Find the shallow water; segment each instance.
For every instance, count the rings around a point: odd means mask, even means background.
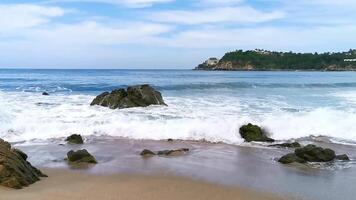
[[[13,142],[63,137],[73,133],[95,136],[102,135],[125,137],[135,139],[164,139],[168,138],[181,139],[205,140],[215,142],[219,141],[231,144],[240,144],[242,141],[238,133],[238,129],[243,123],[251,122],[261,125],[270,131],[273,138],[281,140],[295,138],[307,137],[311,135],[323,135],[336,142],[349,143],[356,143],[355,123],[356,119],[356,73],[352,72],[211,72],[184,70],[24,70],[10,70],[0,69],[0,137]],[[119,87],[143,83],[149,83],[162,92],[168,107],[153,106],[146,108],[137,108],[122,110],[113,110],[89,105],[92,99],[99,93]],[[50,92],[51,96],[41,96],[42,91]]]
[[[326,143],[318,143],[318,145],[335,149],[337,154],[346,153],[354,160],[347,162],[333,162],[321,166],[317,165],[307,166],[291,166],[279,164],[275,159],[291,151],[287,149],[269,148],[259,144],[241,146],[221,144],[211,144],[199,142],[179,141],[172,142],[158,141],[134,140],[106,138],[88,138],[85,145],[57,145],[62,142],[58,140],[46,145],[21,145],[17,147],[25,151],[29,156],[30,161],[37,166],[55,168],[69,168],[67,164],[63,159],[69,150],[85,148],[96,157],[99,163],[92,167],[84,170],[90,173],[101,174],[113,174],[117,173],[130,174],[161,175],[175,175],[232,186],[246,187],[253,190],[271,192],[279,195],[295,197],[296,199],[315,200],[333,200],[337,199],[350,200],[354,199],[354,191],[356,179],[356,150],[354,146]],[[143,158],[138,154],[145,148],[153,150],[184,148],[190,148],[190,152],[184,156]],[[309,141],[302,141],[304,145]]]

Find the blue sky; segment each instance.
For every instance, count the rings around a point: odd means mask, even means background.
[[[0,0],[0,68],[161,68],[175,69],[180,68],[192,68],[209,57],[221,57],[226,52],[238,49],[250,49],[261,48],[270,50],[306,52],[345,51],[351,48],[356,48],[356,0],[351,0]]]

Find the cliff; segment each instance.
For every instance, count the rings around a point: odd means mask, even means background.
[[[238,50],[236,51],[227,53],[219,60],[214,63],[211,62],[211,58],[195,68],[195,70],[215,70],[238,71],[262,71],[293,70],[307,70],[330,71],[356,71],[356,50],[351,50],[347,52],[333,53],[304,53],[282,52],[259,50],[248,51]]]

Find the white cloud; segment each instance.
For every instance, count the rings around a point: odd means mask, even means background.
[[[65,11],[58,7],[41,6],[28,4],[0,4],[0,11],[1,15],[0,22],[0,30],[10,30],[20,28],[32,27],[46,23],[47,23],[54,17],[58,17],[64,15]]]
[[[48,0],[47,2],[51,3],[62,2],[78,2],[97,3],[104,3],[109,4],[120,5],[130,7],[139,7],[137,8],[144,7],[148,7],[158,3],[164,3],[173,1],[175,0]]]
[[[28,40],[32,41],[48,43],[58,42],[58,45],[62,46],[69,45],[67,46],[80,45],[88,46],[103,45],[119,45],[117,44],[144,43],[149,42],[152,37],[157,36],[161,34],[166,33],[172,29],[170,26],[151,23],[136,22],[124,23],[120,25],[107,25],[92,21],[87,21],[76,24],[63,24],[57,25],[51,28],[43,29],[33,29],[28,31],[25,35]]]
[[[242,2],[244,0],[199,0],[199,3],[205,5],[216,6],[220,6],[225,5],[223,6],[230,5],[234,5]]]
[[[331,51],[336,49],[341,50],[346,50],[352,47],[356,46],[356,42],[354,39],[354,35],[356,35],[356,26],[345,26],[323,27],[315,27],[307,29],[299,27],[268,27],[247,28],[223,29],[216,29],[212,28],[191,30],[181,32],[170,38],[164,40],[161,44],[184,48],[191,48],[208,49],[217,48],[238,49],[242,48],[247,49],[263,48],[273,50],[280,50],[287,51],[291,50],[304,52],[309,51]]]
[[[193,10],[189,11],[183,10],[172,10],[156,12],[151,14],[149,18],[155,21],[182,24],[196,24],[213,23],[226,22],[249,23],[256,23],[269,21],[277,19],[283,18],[285,14],[280,11],[267,12],[263,12],[247,6],[241,6],[239,7],[222,7],[200,10]]]

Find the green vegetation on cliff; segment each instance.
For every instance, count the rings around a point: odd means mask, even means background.
[[[206,62],[200,65],[195,69],[199,70],[326,70],[331,71],[356,70],[356,50],[351,50],[347,52],[333,53],[304,53],[282,52],[278,52],[261,50],[257,50],[247,51],[239,50],[232,52],[226,53],[217,64],[213,65],[209,64]]]

